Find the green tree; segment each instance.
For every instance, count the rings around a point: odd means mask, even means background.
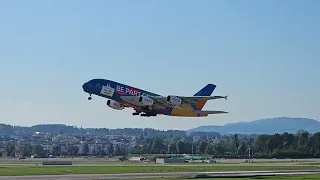
[[[78,154],[79,148],[76,146],[71,146],[69,151],[69,155],[72,156],[78,156]]]
[[[201,141],[199,147],[199,152],[203,154],[203,152],[204,154],[208,145],[208,142],[204,141]]]
[[[237,154],[241,155],[245,155],[246,153],[247,148],[247,144],[246,141],[242,140],[240,143],[239,148],[238,146]]]
[[[125,147],[121,146],[118,144],[116,144],[115,149],[115,150],[114,154],[118,156],[119,155],[125,155],[126,154],[126,150]]]
[[[208,144],[205,151],[206,153],[206,154],[210,155],[214,155],[214,144],[215,143],[212,142],[208,143]]]
[[[305,153],[309,151],[308,145],[309,133],[307,131],[301,130],[297,132],[298,142],[298,151],[302,152],[300,153]]]
[[[168,149],[167,153],[170,154],[177,154],[178,153],[176,145],[176,142],[172,142],[168,145]]]
[[[84,155],[88,155],[89,151],[89,146],[86,142],[84,145]]]
[[[166,145],[165,147],[164,142],[162,138],[154,137],[156,138],[153,138],[151,149],[151,153],[154,154],[160,154],[160,152],[164,150],[165,152],[166,148]]]
[[[45,153],[44,149],[43,148],[40,144],[36,144],[38,145],[33,146],[33,150],[32,153],[35,154],[40,155],[44,155]]]
[[[131,153],[134,154],[144,154],[143,150],[142,145],[136,145],[132,147]]]
[[[214,153],[216,155],[224,155],[227,150],[227,147],[225,143],[223,142],[219,142],[221,143],[213,143]]]
[[[32,152],[32,147],[30,143],[26,143],[28,144],[24,144],[22,150],[22,156],[31,156]]]
[[[15,149],[15,144],[11,142],[9,142],[6,144],[5,151],[7,156],[15,156],[15,152],[16,148]]]
[[[190,154],[192,151],[192,145],[191,143],[187,141],[179,140],[178,142],[177,140],[176,147],[179,154],[185,154],[183,153]]]
[[[54,147],[53,145],[52,155],[57,156],[61,155],[61,146],[59,145],[55,145]]]
[[[113,154],[114,156],[114,147],[112,143],[111,142],[108,146],[108,154],[112,156]]]
[[[237,154],[237,152],[239,145],[239,141],[238,134],[234,134],[232,138],[233,139],[234,149],[234,153]]]

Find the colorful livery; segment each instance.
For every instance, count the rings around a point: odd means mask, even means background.
[[[203,111],[202,109],[208,100],[216,99],[220,99],[222,98],[227,99],[227,96],[210,96],[216,87],[217,86],[213,84],[209,84],[204,87],[198,92],[192,96],[177,96],[173,95],[163,96],[143,90],[120,83],[114,81],[103,79],[93,79],[85,83],[84,83],[82,87],[85,92],[89,94],[88,100],[92,99],[92,94],[109,99],[107,102],[107,106],[117,110],[121,110],[125,108],[132,108],[136,111],[132,115],[150,116],[165,115],[172,116],[195,117],[199,117],[208,116],[208,114],[215,114],[228,113],[223,111]]]

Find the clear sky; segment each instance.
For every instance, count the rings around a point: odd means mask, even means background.
[[[187,129],[203,125],[220,125],[231,122],[248,121],[265,118],[282,116],[314,118],[320,120],[320,74],[320,1],[313,0],[227,1],[202,0],[198,1],[180,0],[144,1],[140,0],[114,1],[97,0],[93,1],[72,0],[66,1],[41,0],[26,1],[2,0],[0,4],[0,122],[15,125],[26,125],[58,123],[88,127],[122,128],[127,127],[149,127],[159,129]],[[106,78],[164,95],[172,94],[181,95],[192,95],[208,83],[213,83],[218,86],[212,95],[229,95],[228,100],[216,100],[208,102],[204,109],[209,110],[225,110],[231,114],[213,115],[206,118],[153,117],[147,118],[132,115],[133,110],[116,111],[106,106],[107,99],[95,96],[91,102],[87,100],[88,95],[82,91],[82,84],[93,78]]]

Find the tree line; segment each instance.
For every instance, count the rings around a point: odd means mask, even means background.
[[[313,158],[320,157],[320,132],[311,135],[308,131],[299,130],[296,134],[284,133],[281,134],[277,133],[272,135],[264,134],[255,136],[255,138],[248,136],[243,136],[236,134],[229,136],[221,136],[216,140],[205,140],[204,136],[199,142],[193,142],[191,138],[187,138],[183,139],[179,138],[174,138],[171,142],[167,142],[165,138],[159,137],[140,139],[140,144],[135,145],[130,153],[137,154],[204,154],[209,155],[215,158],[249,158],[249,153],[251,158]]]
[[[175,137],[180,136],[185,136],[187,132],[179,130],[160,130],[149,128],[127,128],[119,129],[121,128],[116,129],[100,128],[85,128],[74,126],[59,124],[43,124],[35,125],[30,127],[18,126],[13,126],[5,124],[0,124],[0,136],[5,136],[16,135],[17,131],[19,135],[23,134],[27,135],[31,135],[35,132],[40,132],[49,133],[53,135],[63,134],[74,135],[82,135],[88,133],[95,136],[115,135],[134,136],[138,136],[142,134],[146,136],[171,136]]]
[[[172,154],[188,154],[209,155],[215,158],[248,158],[250,153],[251,158],[320,158],[320,132],[312,134],[303,130],[301,130],[294,134],[288,133],[278,133],[271,135],[265,134],[252,136],[248,135],[235,134],[231,135],[221,135],[217,133],[211,133],[210,135],[203,133],[199,133],[196,135],[200,136],[198,141],[194,142],[194,136],[173,137],[169,138],[165,136],[158,136],[150,137],[142,134],[137,138],[134,146],[130,148],[116,144],[109,143],[104,147],[97,147],[90,155],[96,155],[109,156],[133,154],[161,154],[165,155]],[[17,147],[14,142],[5,142],[5,156],[14,156],[17,152],[24,156],[29,156],[33,154],[44,156],[50,154],[40,144],[31,145],[31,143],[26,143]],[[89,146],[86,142],[84,145],[84,150],[81,154],[77,145],[70,145],[63,151],[61,151],[61,145],[54,145],[51,154],[57,156],[61,155],[76,156],[89,155]]]
[[[33,155],[37,157],[49,157],[49,155],[54,156],[86,156],[90,154],[90,155],[101,156],[122,156],[128,154],[127,149],[123,146],[118,145],[114,145],[111,143],[108,144],[104,147],[99,146],[90,153],[89,151],[89,147],[88,143],[84,143],[83,147],[83,151],[80,152],[79,146],[75,145],[70,145],[66,147],[62,152],[61,147],[61,145],[54,145],[51,151],[45,148],[39,144],[32,144],[29,142],[23,144],[19,146],[12,142],[6,142],[5,145],[5,149],[4,154],[0,154],[2,156],[4,155],[10,157],[15,157],[17,154],[24,157],[29,157]]]

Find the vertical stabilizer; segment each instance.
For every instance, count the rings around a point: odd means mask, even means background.
[[[208,84],[195,94],[193,95],[196,96],[210,96],[216,87],[216,85],[212,84]],[[198,102],[194,104],[194,108],[198,110],[201,110],[203,108],[207,101],[206,99],[202,99],[204,100],[199,100]]]
[[[212,84],[208,84],[195,94],[193,95],[196,96],[210,96],[216,87],[216,85]]]

